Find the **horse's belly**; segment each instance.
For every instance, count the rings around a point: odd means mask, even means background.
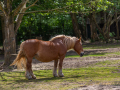
[[[56,60],[60,57],[56,56],[57,57],[53,56],[54,57],[48,56],[41,56],[35,55],[34,57],[38,60],[44,62],[49,62],[53,60]]]

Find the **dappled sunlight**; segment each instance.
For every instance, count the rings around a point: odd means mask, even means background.
[[[15,88],[17,89],[22,87],[25,88],[25,87],[30,88],[27,86],[32,85],[30,86],[32,89],[33,85],[38,85],[39,82],[39,85],[47,84],[48,85],[52,85],[49,83],[57,84],[64,83],[62,82],[66,83],[66,81],[69,85],[69,81],[71,83],[77,84],[82,83],[84,82],[85,85],[90,84],[90,82],[94,83],[95,82],[99,83],[108,81],[109,83],[110,81],[113,82],[114,80],[118,81],[120,80],[119,76],[119,72],[118,74],[117,71],[118,68],[114,67],[86,67],[86,68],[70,69],[63,69],[63,74],[64,72],[65,77],[53,77],[52,74],[52,70],[41,70],[33,71],[34,73],[37,77],[37,79],[29,80],[27,80],[24,76],[24,72],[2,72],[1,74],[3,78],[4,79],[0,79],[0,81],[1,87],[6,88],[2,85],[6,85],[8,89],[9,88],[12,86],[15,90]],[[52,87],[54,87],[53,84]],[[113,72],[114,70],[114,74]]]

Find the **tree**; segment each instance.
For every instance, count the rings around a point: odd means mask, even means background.
[[[76,19],[76,14],[74,13],[70,13],[72,20],[73,27],[75,34],[77,37],[81,37],[81,32],[79,27],[77,17]]]
[[[99,26],[97,21],[96,20],[96,16],[97,8],[92,6],[91,5],[92,9],[93,13],[92,11],[92,17],[94,22],[100,33],[103,37],[104,41],[108,42],[108,40],[110,37],[109,38],[110,30],[110,26],[115,22],[116,22],[117,34],[117,38],[119,38],[119,35],[118,22],[120,19],[120,17],[117,13],[119,12],[117,10],[119,7],[118,3],[112,2],[107,2],[109,1],[105,2],[104,2],[102,6],[102,7],[106,7],[108,8],[104,8],[99,11],[102,11],[103,15],[101,18],[103,18],[103,25],[104,23],[103,27],[101,27]],[[97,3],[96,1],[96,6],[99,5],[98,1]],[[116,1],[118,0],[113,0]]]
[[[107,0],[93,0],[95,1],[87,0],[78,0],[74,1],[70,0],[62,0],[64,1],[58,0],[40,0],[42,1],[34,0],[30,0],[32,1],[26,0],[1,0],[0,3],[0,15],[2,18],[4,23],[2,23],[2,27],[4,39],[4,45],[3,43],[4,49],[4,54],[5,60],[4,64],[7,65],[9,65],[11,62],[12,56],[10,55],[16,53],[16,38],[18,28],[19,28],[23,18],[24,14],[35,13],[37,12],[42,14],[42,12],[46,12],[49,13],[54,11],[54,13],[65,13],[70,14],[71,12],[72,20],[74,20],[76,22],[76,26],[74,27],[74,24],[73,26],[75,31],[75,28],[77,26],[78,27],[76,20],[75,13],[78,13],[86,15],[93,14],[93,19],[96,23],[95,14],[95,13],[99,12],[103,10],[106,11],[107,8],[108,10],[108,5],[111,5],[111,2]],[[106,23],[105,26],[106,29],[107,27],[106,25],[110,26],[110,25],[113,21],[118,20],[118,16],[117,19],[110,21],[112,22],[110,23]],[[37,5],[39,9],[39,11],[36,11],[35,5],[38,1],[39,3],[39,5]],[[108,32],[104,28],[101,30],[97,24],[96,22],[97,28],[98,26],[99,31],[102,31],[102,30]],[[30,12],[25,12],[29,9],[33,10]],[[111,20],[111,15],[109,20],[108,18],[108,22]],[[79,33],[77,30],[76,33]],[[79,29],[80,28],[76,29],[79,30]],[[109,11],[110,12],[113,10]],[[33,4],[30,4],[31,3]],[[34,8],[31,8],[32,7]]]
[[[13,10],[13,6],[12,4],[16,1],[14,0],[3,0],[1,1],[0,2],[0,11],[1,9],[0,15],[2,18],[4,22],[4,24],[2,24],[4,35],[4,44],[3,42],[4,50],[4,59],[5,57],[4,65],[10,65],[11,61],[13,58],[11,54],[15,54],[16,52],[16,37],[15,39],[17,32],[17,31],[19,27],[21,22],[24,15],[25,14],[18,14],[20,13],[24,13],[26,10],[35,5],[35,3],[39,0],[34,1],[34,3],[27,7],[26,8],[26,4],[27,4],[29,0],[22,0],[20,4]]]
[[[3,29],[2,27],[3,31],[2,29],[4,36],[3,34],[4,38],[4,44],[3,42],[4,50],[4,65],[10,65],[11,61],[13,58],[11,54],[15,54],[16,52],[16,40],[15,36],[16,38],[18,28],[19,28],[22,21],[22,19],[26,11],[30,8],[34,6],[35,6],[35,4],[39,1],[37,0],[31,0],[34,1],[30,6],[29,3],[32,3],[28,0],[15,0],[17,1],[13,0],[1,0],[0,3],[0,15],[2,18],[4,23],[2,25]],[[45,0],[42,0],[39,5],[41,6],[41,10],[43,11],[36,11],[39,12],[49,12],[58,10],[62,10],[64,8],[71,7],[69,6],[68,6],[61,8],[62,7],[57,4],[61,4],[57,2],[59,1],[49,0],[49,2]],[[45,3],[49,4],[45,6],[44,3]],[[34,13],[34,11],[32,12],[27,12],[30,13]],[[57,9],[53,9],[56,8],[57,5]],[[15,4],[16,2],[17,4],[17,5]],[[43,5],[44,7],[44,8],[42,7]],[[47,9],[45,10],[42,9]]]

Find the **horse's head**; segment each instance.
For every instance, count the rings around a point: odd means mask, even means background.
[[[81,36],[80,39],[75,42],[74,49],[81,57],[84,55],[84,52],[82,47]]]

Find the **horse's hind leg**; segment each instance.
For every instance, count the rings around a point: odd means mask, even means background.
[[[62,68],[63,60],[65,56],[65,55],[61,57],[60,58],[59,64],[58,73],[59,77],[64,77],[64,74],[62,72]]]
[[[54,60],[54,64],[53,75],[54,77],[58,77],[57,72],[57,68],[58,60]]]
[[[32,68],[32,64],[31,66],[32,62],[32,58],[27,58],[26,68],[26,72],[25,75],[27,79],[36,79],[36,77],[33,73]]]

